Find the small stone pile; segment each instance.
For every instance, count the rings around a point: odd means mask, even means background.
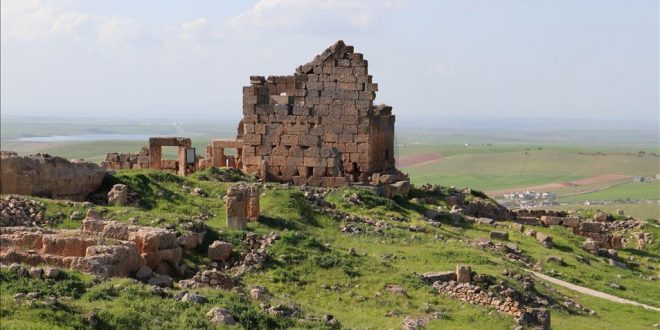
[[[524,264],[528,268],[540,271],[541,269],[540,265],[533,260],[530,256],[526,255],[523,251],[518,248],[517,244],[513,243],[507,243],[493,242],[487,239],[481,239],[470,242],[470,245],[477,247],[481,249],[486,249],[494,251],[500,251],[505,253],[506,258],[513,262],[518,262]]]
[[[220,241],[215,241],[208,247],[208,256],[222,269],[201,270],[190,279],[180,281],[179,285],[184,288],[202,288],[207,287],[219,289],[229,290],[237,286],[241,276],[242,276],[251,269],[260,268],[266,260],[267,256],[266,249],[280,238],[277,234],[273,233],[263,236],[258,235],[252,232],[248,232],[243,242],[243,250],[239,253],[234,253],[232,244]]]
[[[513,215],[510,210],[503,206],[490,200],[482,193],[467,188],[460,190],[452,187],[447,190],[448,188],[436,185],[426,184],[420,187],[421,192],[430,193],[435,195],[442,196],[447,206],[453,208],[460,209],[460,214],[477,218],[487,218],[495,220],[505,220],[512,219]],[[467,198],[469,196],[475,198]]]
[[[261,267],[266,260],[268,256],[266,249],[276,241],[279,239],[279,235],[272,233],[265,236],[260,236],[252,232],[248,232],[243,242],[243,249],[239,255],[238,253],[238,259],[230,267],[231,271],[237,276],[241,276],[249,270]]]
[[[307,186],[302,186],[301,189],[303,190],[305,198],[310,201],[313,207],[317,212],[326,214],[337,220],[342,220],[349,222],[339,230],[343,233],[351,235],[363,234],[367,232],[367,230],[351,223],[360,223],[375,227],[374,231],[381,233],[387,229],[392,229],[391,225],[383,221],[379,221],[359,216],[352,215],[337,209],[330,203],[325,200],[325,196],[333,189],[329,188],[313,187]],[[352,196],[347,196],[346,199],[348,203],[357,203],[358,201]]]
[[[42,267],[32,267],[28,268],[21,265],[17,263],[13,263],[7,267],[9,271],[23,277],[29,277],[37,279],[51,279],[55,280],[63,278],[65,273],[58,268],[50,267],[40,268]]]
[[[46,206],[42,203],[38,201],[28,199],[22,196],[9,195],[2,198],[0,198],[0,226],[40,226],[49,224],[49,220],[45,215]]]
[[[177,283],[183,288],[189,289],[200,288],[213,288],[217,289],[230,290],[237,285],[237,280],[223,272],[216,269],[206,270],[200,271],[190,279],[182,280]]]

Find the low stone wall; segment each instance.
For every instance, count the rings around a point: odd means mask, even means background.
[[[498,312],[515,316],[517,325],[521,327],[528,327],[546,330],[550,329],[550,312],[544,308],[538,308],[536,302],[528,302],[521,294],[503,283],[495,284],[494,278],[486,275],[480,275],[473,272],[469,266],[457,265],[455,272],[433,272],[422,275],[423,280],[431,284],[438,292],[475,305],[494,307]],[[541,297],[535,298],[540,301],[545,299]]]
[[[147,147],[143,147],[138,153],[107,153],[104,161],[101,162],[101,167],[108,169],[118,170],[121,169],[146,169],[150,168],[150,161],[149,150]]]
[[[30,195],[58,199],[68,199],[78,201],[84,200],[87,195],[99,189],[105,176],[106,170],[93,163],[81,161],[69,161],[63,158],[51,156],[47,154],[39,154],[27,156],[20,156],[14,152],[2,151],[0,157],[0,193],[9,194]]]

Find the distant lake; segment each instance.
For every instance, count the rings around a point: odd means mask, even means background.
[[[67,136],[61,135],[45,136],[25,137],[19,138],[15,141],[28,142],[61,142],[84,141],[102,141],[106,140],[123,141],[141,141],[148,140],[150,136],[148,135],[126,134],[86,134],[84,135],[73,135]]]

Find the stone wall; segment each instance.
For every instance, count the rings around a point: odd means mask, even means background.
[[[14,152],[2,151],[0,158],[0,194],[11,194],[28,195],[59,199],[69,199],[79,201],[84,200],[86,196],[95,191],[101,186],[106,170],[93,163],[81,161],[69,161],[63,158],[51,156],[47,154],[39,154],[27,156],[19,156]]]
[[[116,170],[123,169],[145,169],[150,167],[149,149],[147,147],[143,147],[138,153],[107,153],[104,161],[100,162],[103,168]]]
[[[242,157],[243,169],[248,173],[260,173],[260,169],[265,167],[268,177],[278,181],[331,187],[344,185],[348,182],[370,182],[374,173],[397,174],[394,165],[394,119],[391,106],[373,106],[378,88],[368,73],[368,64],[361,54],[355,53],[353,47],[338,41],[311,62],[301,66],[291,76],[250,77],[251,85],[243,88],[243,144]]]

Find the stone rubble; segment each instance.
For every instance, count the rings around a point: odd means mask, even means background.
[[[45,216],[46,206],[42,203],[38,201],[29,199],[23,196],[8,195],[0,198],[0,227],[17,226],[24,226],[28,227],[49,225],[55,222]]]

